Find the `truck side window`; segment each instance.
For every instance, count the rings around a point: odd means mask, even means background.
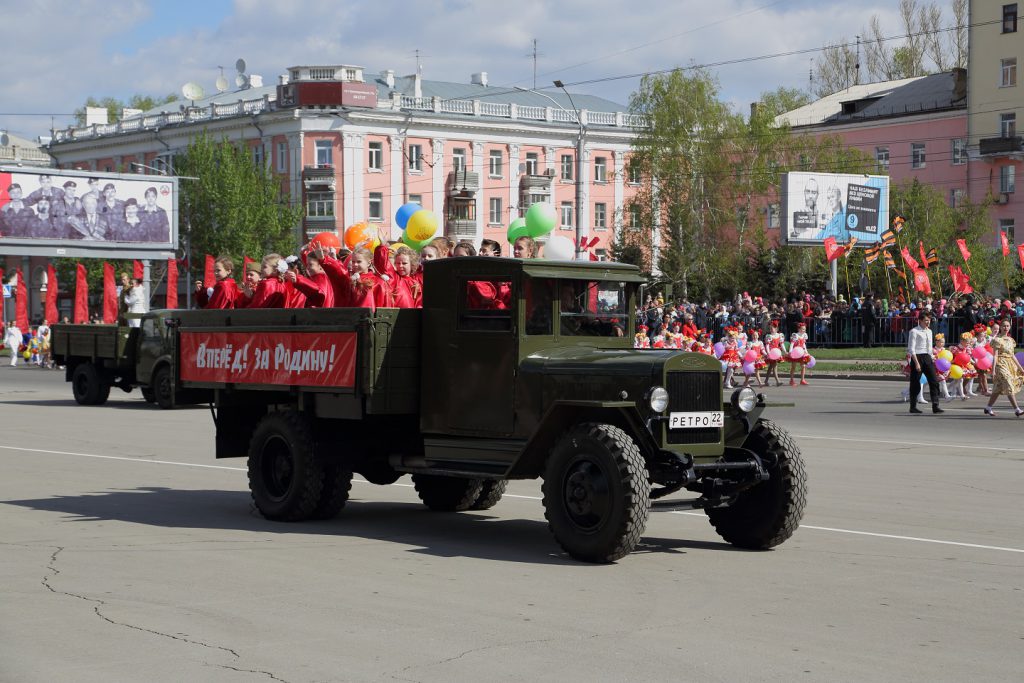
[[[560,286],[560,336],[571,336],[623,337],[628,324],[626,308],[628,298],[625,283],[564,280]]]
[[[152,339],[158,337],[159,333],[156,326],[156,319],[151,317],[143,319],[141,327],[141,334],[144,339]]]
[[[525,329],[527,335],[553,335],[552,316],[552,298],[553,284],[551,280],[530,277],[525,279],[524,290],[525,295],[526,317]]]
[[[498,278],[494,279],[482,279],[464,280],[461,289],[458,329],[473,331],[510,331],[512,327],[512,281],[507,278]]]

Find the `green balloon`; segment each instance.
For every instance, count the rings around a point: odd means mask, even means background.
[[[423,247],[429,245],[433,240],[433,238],[418,242],[411,239],[408,235],[406,231],[403,231],[402,242],[417,252],[421,251]]]
[[[522,216],[512,221],[508,227],[507,236],[508,241],[511,245],[518,237],[529,236],[526,226],[526,220]]]
[[[557,219],[557,215],[555,209],[550,203],[544,202],[540,202],[530,206],[526,214],[526,220],[527,234],[532,237],[536,238],[548,234],[554,229]]]

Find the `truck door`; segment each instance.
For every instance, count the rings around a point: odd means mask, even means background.
[[[149,384],[156,360],[164,353],[164,339],[167,331],[161,320],[153,316],[143,317],[140,329],[140,334],[138,342],[138,352],[136,360],[136,380],[143,384]]]
[[[451,342],[453,362],[448,363],[445,373],[449,390],[448,427],[454,430],[497,436],[511,434],[514,428],[514,408],[516,356],[516,300],[511,276],[483,278],[464,277],[458,279],[456,329]]]

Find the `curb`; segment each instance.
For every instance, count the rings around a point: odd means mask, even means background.
[[[905,383],[908,381],[906,377],[883,374],[870,374],[864,373],[854,374],[832,373],[815,373],[808,378],[813,379],[826,379],[859,380],[892,381]]]

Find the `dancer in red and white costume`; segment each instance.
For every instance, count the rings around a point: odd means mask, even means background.
[[[785,339],[784,335],[779,330],[779,320],[772,320],[770,324],[770,329],[764,340],[767,349],[766,354],[767,373],[765,379],[765,386],[773,376],[776,381],[776,386],[781,386],[781,382],[778,374],[778,366],[785,354],[785,350],[783,346]],[[779,360],[772,360],[770,356],[773,349],[778,350],[779,354]]]
[[[807,352],[807,343],[806,324],[802,322],[797,323],[797,331],[790,335],[790,349],[787,358],[791,365],[790,370],[790,385],[793,386],[797,384],[794,378],[796,367],[800,365],[800,385],[808,385],[805,376],[807,362],[809,362],[809,356]],[[797,347],[803,349],[803,353],[798,357],[794,357],[793,352]]]

